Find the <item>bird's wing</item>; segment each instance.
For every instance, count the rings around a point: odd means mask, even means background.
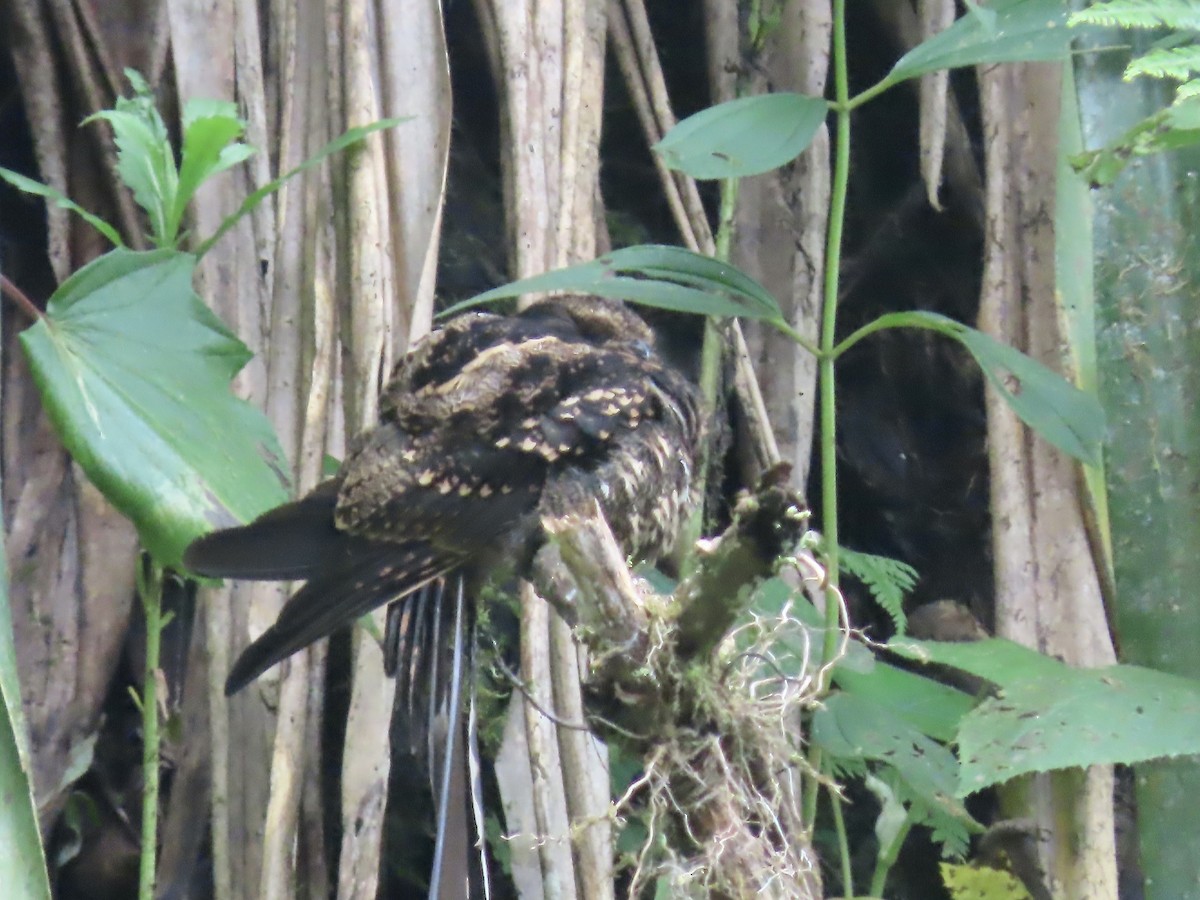
[[[333,512],[340,483],[334,479],[324,482],[302,499],[278,507],[264,514],[248,525],[216,531],[193,542],[184,553],[184,565],[193,572],[210,577],[258,580],[302,580],[310,577],[324,566],[327,560],[350,551],[354,542],[351,536],[340,532],[334,527]]]
[[[232,695],[272,666],[311,643],[384,604],[407,596],[462,565],[464,557],[435,548],[424,542],[391,543],[378,541],[361,544],[339,559],[329,560],[283,607],[275,623],[240,655],[231,670],[226,683],[226,695]]]

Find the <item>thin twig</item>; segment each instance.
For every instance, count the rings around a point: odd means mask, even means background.
[[[31,320],[35,322],[43,318],[43,314],[19,287],[4,275],[0,274],[0,291],[11,299]]]
[[[585,722],[569,722],[561,718],[542,704],[536,699],[525,681],[497,656],[493,664],[511,685],[515,689],[522,694],[526,701],[547,719],[556,725],[570,730],[591,731],[591,726]]]

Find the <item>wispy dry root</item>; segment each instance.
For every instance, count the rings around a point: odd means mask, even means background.
[[[596,549],[608,528],[601,519],[550,523],[564,567],[570,570],[570,589],[544,578],[539,585],[565,598],[593,655],[589,689],[599,713],[597,731],[641,763],[641,774],[614,806],[617,817],[640,821],[647,834],[640,850],[624,861],[631,870],[629,896],[637,898],[666,878],[674,896],[758,896],[804,900],[822,897],[815,856],[810,847],[811,825],[802,818],[801,782],[818,777],[806,764],[800,743],[800,716],[827,680],[808,663],[809,633],[786,602],[775,614],[757,616],[731,634],[720,613],[691,614],[688,605],[706,601],[685,584],[669,599],[636,590],[621,559],[607,565]],[[741,590],[728,590],[738,579],[719,573],[699,573],[695,579],[719,585],[723,596],[706,600],[733,606],[737,596],[744,605],[755,581],[770,573],[782,547],[796,547],[802,526],[794,520],[778,529],[770,522],[795,507],[766,491],[742,513],[720,542],[771,539],[758,548],[715,547],[709,562],[720,566],[720,554],[742,568]],[[721,628],[724,638],[697,637],[694,621],[701,614]],[[797,567],[805,581],[823,581],[823,570],[805,554]]]
[[[616,806],[620,816],[641,818],[648,835],[634,862],[630,897],[660,879],[668,879],[677,895],[798,898],[821,897],[815,858],[809,847],[810,827],[801,814],[801,782],[812,775],[802,755],[799,740],[801,710],[813,700],[815,681],[785,677],[772,655],[772,647],[785,631],[802,641],[807,634],[786,608],[778,618],[757,621],[738,634],[743,649],[720,654],[705,665],[679,665],[664,652],[657,654],[652,672],[663,693],[676,696],[678,717],[664,722],[664,730],[647,742],[643,773]],[[658,646],[670,647],[669,638]]]

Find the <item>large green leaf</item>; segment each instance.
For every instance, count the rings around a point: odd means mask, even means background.
[[[928,737],[946,743],[954,741],[963,716],[974,706],[974,699],[961,691],[919,674],[909,672],[875,658],[871,651],[860,642],[851,640],[847,645],[845,653],[834,668],[833,681],[844,691],[886,708],[897,718]],[[811,663],[811,648],[820,645],[825,624],[823,614],[817,610],[803,593],[779,577],[766,580],[756,588],[750,611],[752,616],[769,619],[778,619],[787,603],[791,614],[810,631],[806,639],[784,632],[772,647],[769,665],[764,665],[764,677],[768,677],[771,669],[793,678],[804,677],[806,665]]]
[[[957,644],[893,639],[888,648],[909,657],[962,669],[998,685],[998,692],[964,717],[957,737],[962,768],[958,792],[960,797],[1023,774],[1099,764],[1126,763],[1200,753],[1200,682],[1136,666],[1119,665],[1095,669],[1076,669],[1002,638]]]
[[[849,693],[864,696],[889,709],[895,716],[922,733],[936,740],[947,743],[954,741],[963,718],[975,705],[975,699],[959,690],[919,674],[876,660],[874,666],[866,672],[839,665],[834,671],[833,682]]]
[[[953,797],[958,781],[957,773],[958,765],[952,753],[907,724],[884,706],[866,697],[836,690],[825,698],[813,716],[811,738],[823,749],[836,757],[884,762],[896,766],[906,780],[923,795]]]
[[[4,884],[4,895],[19,900],[49,900],[51,895],[32,788],[29,742],[26,732],[20,693],[9,603],[6,555],[0,546],[0,696],[0,798],[0,871]],[[4,534],[3,522],[0,516],[0,535]]]
[[[441,314],[447,316],[481,304],[531,293],[551,291],[574,291],[661,308],[703,315],[731,316],[780,321],[782,315],[774,298],[751,278],[732,266],[682,248],[662,245],[639,245],[618,250],[594,260],[513,282],[483,293],[454,305]]]
[[[788,163],[807,148],[828,111],[828,101],[797,93],[781,92],[735,99],[704,110],[678,123],[653,148],[662,158],[665,165],[699,179],[737,178],[763,173]]]
[[[986,334],[940,314],[925,310],[886,314],[849,337],[838,346],[838,355],[868,333],[892,327],[917,327],[931,329],[960,341],[976,360],[987,379],[1020,418],[1053,445],[1083,462],[1094,465],[1100,462],[1105,429],[1104,411],[1094,394],[1083,391],[1037,361]]]
[[[997,0],[970,9],[949,28],[918,45],[899,60],[885,79],[885,83],[891,84],[937,70],[993,63],[1065,59],[1073,36],[1066,23],[1069,4],[1061,0]]]
[[[252,355],[203,304],[191,288],[195,257],[167,249],[140,253],[119,249],[92,262],[65,282],[49,301],[46,317],[20,335],[47,410],[65,446],[104,495],[134,522],[145,546],[163,565],[176,565],[189,541],[215,527],[245,521],[288,498],[286,468],[276,437],[263,415],[229,392],[229,381]]]
[[[946,748],[922,734],[885,706],[865,696],[844,692],[834,692],[825,698],[813,716],[811,739],[826,752],[837,758],[877,762],[892,766],[917,797],[930,806],[953,818],[968,820],[968,815],[956,797],[959,765],[953,754]]]

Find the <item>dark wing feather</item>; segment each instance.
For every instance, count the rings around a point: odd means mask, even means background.
[[[351,552],[354,538],[335,528],[333,514],[340,482],[335,479],[324,482],[303,498],[273,509],[247,525],[214,532],[195,541],[187,548],[183,560],[185,566],[195,573],[211,577],[257,580],[304,580],[319,571],[331,558]]]
[[[232,695],[272,666],[311,643],[384,604],[404,597],[462,564],[462,557],[439,550],[424,542],[391,543],[371,542],[368,546],[331,563],[327,562],[284,606],[275,624],[249,646],[236,661],[226,682],[226,695]]]

